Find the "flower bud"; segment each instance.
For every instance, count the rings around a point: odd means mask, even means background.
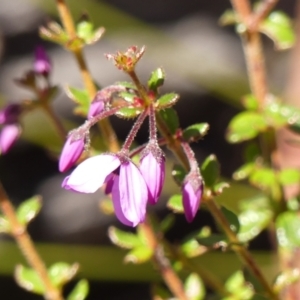
[[[39,75],[48,76],[48,75],[51,71],[51,63],[49,58],[45,50],[42,46],[38,46],[35,50],[34,70],[35,73]]]
[[[6,106],[1,110],[0,111],[0,124],[8,124],[17,123],[20,115],[22,111],[22,106],[19,104],[9,104]]]
[[[90,106],[88,114],[88,119],[92,119],[91,118],[96,116],[100,114],[100,113],[104,111],[105,105],[103,97],[101,97],[101,93],[97,93],[96,97],[95,97]]]
[[[2,129],[0,133],[0,148],[1,154],[3,154],[7,153],[18,138],[21,132],[20,127],[18,124],[8,124],[10,125],[5,125]]]
[[[74,165],[81,155],[84,149],[85,144],[83,138],[75,139],[74,141],[74,138],[72,134],[68,137],[68,138],[62,150],[61,155],[59,161],[59,170],[60,172],[64,172],[68,170]]]

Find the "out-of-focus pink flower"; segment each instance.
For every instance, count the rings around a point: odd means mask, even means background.
[[[192,222],[199,208],[203,192],[203,182],[201,177],[198,172],[190,172],[186,177],[182,185],[182,197],[185,215],[186,218],[188,222]]]
[[[0,124],[6,124],[17,123],[20,115],[22,111],[22,106],[19,104],[9,104],[0,110]]]
[[[112,193],[112,197],[115,213],[119,220],[126,225],[135,226],[139,223],[144,221],[145,217],[148,194],[147,186],[140,171],[134,163],[127,158],[112,154],[102,154],[88,159],[83,162],[72,172],[70,176],[66,177],[62,185],[64,188],[84,193],[93,193],[99,189],[105,182],[110,184],[108,191]]]
[[[163,187],[165,176],[165,159],[163,154],[161,150],[155,144],[145,149],[146,151],[142,153],[142,157],[140,161],[140,170],[144,178],[148,188],[148,201],[152,204],[156,204],[159,197],[161,193]]]
[[[35,50],[34,70],[35,73],[40,75],[47,76],[51,71],[51,64],[50,59],[47,54],[45,50],[42,46],[38,46]]]
[[[4,125],[0,133],[0,148],[1,154],[3,154],[7,153],[18,138],[21,132],[20,126],[17,124]]]
[[[59,161],[59,170],[60,172],[64,172],[68,170],[74,165],[81,155],[84,149],[85,144],[83,138],[75,140],[74,139],[73,135],[71,134],[68,138],[62,150],[61,155]]]
[[[105,105],[104,100],[99,96],[102,96],[98,93],[92,102],[89,109],[88,115],[88,119],[89,119],[98,115],[102,112],[104,111]]]

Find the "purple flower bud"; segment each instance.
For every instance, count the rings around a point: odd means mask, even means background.
[[[104,99],[102,98],[100,93],[98,93],[92,102],[89,109],[88,115],[88,119],[89,119],[98,115],[102,112],[104,111],[105,106]]]
[[[165,159],[162,152],[159,147],[155,145],[156,146],[151,146],[146,148],[144,153],[140,161],[140,170],[143,176],[148,188],[148,200],[150,204],[156,204],[162,190],[165,177]]]
[[[85,193],[93,193],[99,189],[104,183],[108,183],[110,185],[109,190],[112,194],[112,198],[116,215],[120,221],[126,225],[135,226],[139,223],[144,221],[145,217],[148,193],[146,184],[141,173],[135,164],[125,157],[111,154],[104,154],[89,158],[76,167],[70,176],[65,179],[62,185],[64,188]]]
[[[185,216],[188,222],[192,222],[199,208],[199,207],[203,192],[203,181],[199,173],[191,171],[186,177],[183,183],[182,188],[182,193],[183,203],[185,214]]]
[[[59,161],[59,170],[60,172],[64,172],[68,170],[74,165],[81,155],[84,149],[84,139],[82,138],[75,140],[74,139],[73,135],[71,134],[68,138],[62,150],[61,155]]]
[[[2,129],[0,133],[0,148],[1,154],[3,154],[7,153],[13,144],[15,143],[19,136],[21,131],[19,125],[15,124],[10,124],[12,125],[5,125]]]
[[[40,75],[47,76],[51,71],[51,63],[49,58],[45,50],[42,46],[38,46],[35,50],[34,70],[35,73]]]
[[[22,106],[19,104],[9,104],[0,110],[0,124],[8,124],[17,123],[20,115],[22,111]]]

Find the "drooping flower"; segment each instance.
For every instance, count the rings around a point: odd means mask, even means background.
[[[48,75],[51,71],[51,64],[50,59],[47,54],[45,50],[42,46],[38,46],[35,50],[34,70],[35,73],[39,75],[48,76]]]
[[[184,208],[185,216],[188,222],[192,222],[199,208],[203,192],[203,181],[199,173],[195,171],[191,171],[185,178],[182,185],[182,199]]]
[[[162,190],[165,177],[165,159],[163,153],[156,143],[149,143],[149,144],[142,153],[140,163],[140,170],[144,178],[148,188],[148,200],[150,204],[156,204]]]
[[[90,106],[88,113],[88,119],[89,119],[98,115],[102,112],[104,111],[105,105],[104,99],[102,98],[100,93],[97,93],[96,97],[93,100]]]
[[[84,138],[82,138],[74,139],[73,135],[71,133],[70,135],[65,143],[60,156],[59,163],[59,170],[60,172],[64,172],[68,170],[74,165],[81,155],[84,149],[85,145]]]
[[[20,126],[18,124],[12,123],[14,124],[5,125],[2,129],[0,133],[0,148],[1,154],[4,154],[8,152],[12,146],[16,141],[18,139],[21,132]]]
[[[148,193],[147,186],[141,173],[137,166],[129,159],[125,157],[112,154],[102,154],[88,159],[81,163],[64,181],[62,185],[64,188],[84,193],[95,193],[103,184],[108,183],[111,185],[107,192],[111,192],[114,207],[116,215],[120,221],[126,225],[135,226],[139,223],[144,221],[146,212],[146,208]]]

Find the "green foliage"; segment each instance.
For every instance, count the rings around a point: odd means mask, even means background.
[[[240,227],[240,223],[237,215],[225,207],[223,206],[222,205],[221,210],[222,212],[226,218],[230,225],[231,230],[237,233],[238,232],[239,232]]]
[[[216,184],[219,177],[220,172],[219,168],[219,164],[217,159],[215,155],[209,155],[204,161],[202,164],[201,168],[201,172],[206,186],[209,187],[213,187],[214,184]]]
[[[60,289],[68,282],[73,279],[76,274],[77,274],[79,267],[79,265],[77,264],[70,265],[64,262],[57,262],[50,267],[48,271],[48,274],[54,286]]]
[[[150,248],[146,245],[142,245],[134,248],[124,257],[124,262],[128,263],[129,262],[136,264],[138,264],[146,262],[152,257],[153,253],[152,249]]]
[[[247,94],[249,95],[245,95],[242,99],[242,103],[246,110],[251,110],[256,111],[258,109],[259,105],[257,98],[252,94]]]
[[[155,92],[156,92],[158,88],[164,84],[165,76],[164,70],[161,68],[157,68],[156,70],[152,72],[150,77],[148,81],[148,85],[149,89]]]
[[[35,196],[25,201],[18,207],[17,212],[16,210],[18,220],[22,225],[26,225],[33,219],[34,219],[39,212],[42,206],[41,199],[41,197],[39,196]]]
[[[206,248],[201,245],[197,240],[193,238],[188,240],[181,245],[181,250],[184,254],[185,256],[190,258],[198,256],[204,253],[206,249]]]
[[[172,175],[172,176],[176,183],[180,186],[182,183],[187,173],[186,172],[184,168],[180,165],[177,165],[177,164],[173,166]]]
[[[136,234],[128,232],[126,232],[115,227],[111,226],[108,231],[108,235],[111,241],[116,245],[122,248],[129,249],[130,249],[141,246],[143,245],[139,238]]]
[[[168,93],[163,95],[156,100],[156,103],[159,109],[163,109],[172,107],[179,99],[179,95],[175,93]]]
[[[89,292],[89,285],[87,280],[83,279],[76,284],[76,285],[67,298],[67,300],[82,300],[86,299],[87,296]]]
[[[292,27],[292,23],[289,17],[284,13],[280,11],[273,11],[260,25],[260,31],[266,35],[271,39],[272,39],[275,45],[276,49],[280,50],[284,50],[292,47],[295,41],[295,35]]]
[[[74,112],[75,114],[80,115],[85,117],[87,115],[89,108],[91,99],[90,101],[90,99],[87,91],[86,90],[78,89],[73,87],[67,86],[65,89],[66,92],[69,98],[79,105],[75,106]]]
[[[166,108],[168,109],[160,110],[158,113],[159,115],[167,125],[172,134],[175,134],[179,126],[179,121],[177,113],[173,108]]]
[[[201,300],[205,298],[205,294],[206,294],[205,288],[203,282],[199,276],[199,275],[195,273],[191,273],[187,278],[184,285],[185,292],[189,300]]]
[[[129,119],[130,118],[134,118],[138,116],[142,111],[141,109],[133,107],[125,107],[118,110],[118,111],[115,115],[121,118]]]
[[[10,227],[10,223],[9,222],[5,216],[0,215],[0,233],[9,233],[11,229]]]
[[[96,43],[102,36],[104,32],[105,31],[103,27],[97,28],[99,29],[94,30],[94,27],[92,23],[88,21],[84,20],[77,24],[77,36],[84,41],[83,46],[84,44],[88,45]]]
[[[278,172],[278,179],[281,184],[285,186],[287,185],[296,184],[300,182],[300,172],[298,169],[294,169],[290,168],[291,169],[284,169]]]
[[[209,129],[209,124],[207,123],[199,123],[190,126],[183,130],[183,138],[188,141],[191,142],[197,141],[206,135]]]
[[[175,194],[171,196],[167,203],[167,207],[173,211],[173,212],[178,213],[184,213],[184,210],[182,202],[182,195],[180,194]]]
[[[300,273],[298,269],[296,268],[294,269],[287,269],[283,272],[278,275],[275,280],[273,285],[274,291],[278,293],[282,291],[283,289],[300,280]]]

